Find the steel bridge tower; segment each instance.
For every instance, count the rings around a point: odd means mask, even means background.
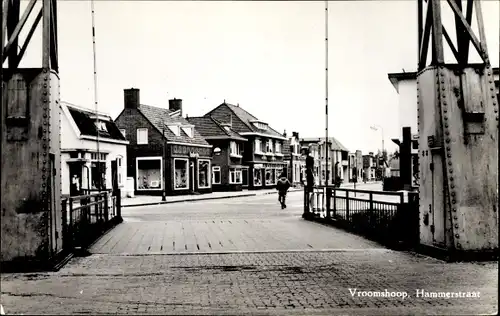
[[[62,237],[60,151],[60,124],[57,25],[57,13],[56,0],[30,0],[23,14],[20,16],[21,0],[2,0],[2,48],[1,52],[2,66],[1,150],[1,253],[2,269],[8,264],[45,263],[56,257],[62,249]],[[34,46],[30,41],[41,20],[42,31],[41,68],[20,68],[26,48]],[[20,46],[20,32],[26,28],[27,34]],[[32,23],[26,23],[33,12],[37,14]]]
[[[438,250],[459,258],[465,258],[472,254],[471,260],[477,258],[478,254],[494,254],[498,249],[498,103],[491,64],[488,56],[480,1],[467,0],[463,9],[461,1],[418,0],[419,61],[417,78],[420,182],[419,204],[420,222],[420,243],[429,249]],[[457,35],[456,46],[442,22],[441,11],[443,5],[449,5],[454,14],[454,26]],[[443,37],[453,54],[457,63],[445,63]],[[469,52],[470,42],[483,61],[479,63],[469,63]],[[472,29],[473,11],[477,22],[479,39]],[[426,65],[430,43],[431,62]]]

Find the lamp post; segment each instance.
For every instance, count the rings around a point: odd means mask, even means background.
[[[384,133],[383,128],[379,125],[374,125],[370,127],[371,129],[376,131],[379,130],[381,131],[382,139],[382,168],[383,172],[382,177],[383,179],[385,176],[385,164],[384,149],[385,151],[384,144]]]

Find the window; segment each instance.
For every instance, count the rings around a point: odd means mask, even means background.
[[[273,151],[273,147],[272,140],[267,140],[266,145],[266,151],[264,152],[268,153],[272,153]]]
[[[231,141],[230,144],[230,155],[233,156],[241,156],[241,151],[240,144],[235,142],[236,141]]]
[[[242,170],[239,168],[231,168],[230,171],[229,183],[232,184],[241,184],[242,182]]]
[[[163,174],[162,157],[137,157],[136,162],[137,190],[161,190],[163,187]]]
[[[124,129],[120,129],[120,131],[124,138],[126,138],[126,130]]]
[[[138,128],[137,131],[137,144],[148,144],[148,129],[146,128]]]
[[[198,162],[198,174],[199,172],[198,181],[198,187],[201,188],[209,188],[210,186],[210,161],[208,160],[201,160],[201,158]]]
[[[180,127],[177,125],[171,125],[167,127],[173,132],[175,136],[179,136],[180,134]]]
[[[188,160],[186,159],[174,159],[174,189],[178,190],[181,189],[187,189],[188,187]]]
[[[262,186],[262,170],[260,169],[254,169],[254,186]]]
[[[117,173],[118,184],[120,187],[123,183],[122,174],[122,159],[121,157],[117,157],[116,159]]]
[[[258,153],[262,151],[261,148],[261,140],[259,139],[255,139],[255,153]]]
[[[185,133],[191,138],[193,137],[193,128],[191,127],[184,127],[182,128]]]
[[[280,142],[276,142],[275,145],[275,152],[277,153],[281,153],[281,144]]]
[[[273,169],[266,169],[265,171],[265,175],[266,185],[271,185],[276,183],[275,172],[275,170]]]
[[[253,125],[258,128],[263,130],[267,130],[268,129],[268,125],[266,123],[260,122],[254,122]]]
[[[107,153],[90,153],[91,167],[91,189],[106,189],[106,159]]]
[[[94,122],[94,123],[96,127],[99,132],[104,132],[108,133],[107,126],[106,127],[106,122],[102,121],[98,121]]]
[[[212,167],[212,184],[221,184],[221,170],[220,166],[216,166]]]

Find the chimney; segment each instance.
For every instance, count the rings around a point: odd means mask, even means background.
[[[139,89],[132,88],[130,89],[124,89],[124,108],[127,109],[136,109],[139,107],[140,103],[140,93]]]
[[[298,139],[299,139],[299,133],[297,132],[292,132],[292,136]]]
[[[169,100],[169,110],[171,111],[175,111],[180,110],[180,116],[182,116],[182,99],[174,99],[176,98]]]
[[[285,129],[283,135],[286,139],[287,135],[286,130]]]

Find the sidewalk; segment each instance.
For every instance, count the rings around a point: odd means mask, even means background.
[[[193,195],[166,196],[166,201],[162,201],[162,196],[145,196],[137,195],[132,198],[122,198],[122,207],[129,207],[153,205],[198,201],[206,200],[223,199],[264,195],[271,194],[277,194],[277,189],[265,189],[263,190],[248,190],[228,192],[214,192],[205,194]],[[289,192],[303,191],[303,188],[291,188]]]

